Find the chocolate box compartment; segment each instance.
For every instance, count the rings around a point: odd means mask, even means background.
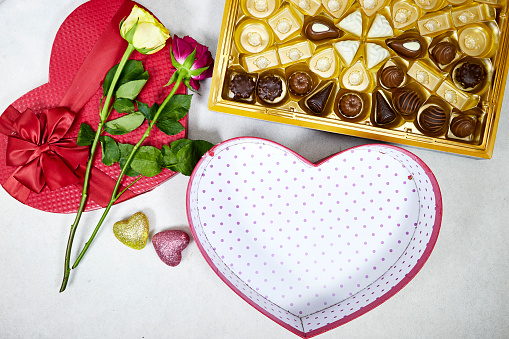
[[[309,22],[310,16],[295,7],[295,3],[282,0],[272,14],[264,18],[249,16],[241,9],[241,0],[226,0],[222,29],[216,57],[215,67],[209,99],[209,108],[216,111],[293,125],[366,138],[415,146],[476,157],[491,158],[493,151],[508,68],[508,44],[506,12],[505,5],[489,3],[496,12],[495,20],[491,20],[491,14],[486,17],[492,21],[480,22],[500,28],[499,47],[493,57],[485,59],[493,72],[489,71],[492,81],[487,91],[482,90],[480,95],[463,91],[456,93],[460,98],[464,92],[470,97],[462,111],[466,111],[473,107],[482,111],[482,115],[471,141],[449,138],[447,134],[434,136],[424,133],[416,127],[412,118],[405,117],[406,122],[393,128],[386,128],[373,125],[369,119],[358,120],[338,119],[332,106],[330,112],[316,116],[303,109],[299,102],[306,98],[292,96],[281,105],[266,105],[258,100],[252,103],[234,101],[226,95],[229,84],[228,74],[234,71],[242,70],[242,58],[252,56],[256,53],[239,53],[234,40],[237,23],[252,20],[270,20],[281,8],[290,6],[302,16],[302,24],[298,35],[281,42],[277,41],[262,52],[275,48],[281,61],[281,49],[288,47],[284,52],[290,52],[292,44],[309,42],[311,56],[272,68],[285,73],[287,69],[296,63],[306,63],[310,69],[310,59],[321,50],[332,47],[338,62],[339,77],[327,78],[319,77],[319,83],[314,85],[320,87],[327,81],[337,82],[336,95],[344,89],[342,76],[349,68],[336,50],[336,43],[346,40],[357,40],[361,42],[352,64],[361,63],[372,78],[372,84],[366,93],[371,97],[378,82],[378,70],[384,67],[387,61],[381,63],[371,70],[367,69],[365,57],[365,43],[374,42],[385,48],[384,38],[366,39],[366,34],[376,14],[369,17],[362,12],[358,2],[354,2],[338,17],[333,16],[323,5],[314,16],[327,17],[339,28],[339,24],[346,16],[359,9],[363,14],[363,32],[360,38],[341,29],[340,38],[322,41],[308,41],[303,34],[304,22]],[[437,93],[442,82],[452,81],[450,72],[459,59],[454,60],[446,69],[442,69],[431,60],[429,53],[437,40],[447,36],[451,33],[445,33],[440,35],[423,37],[427,45],[424,57],[416,60],[407,59],[408,65],[407,69],[414,71],[423,65],[432,71],[431,75],[438,75],[438,82],[434,88],[424,90],[428,96],[442,96],[442,100],[446,100],[444,87]],[[393,4],[400,1],[387,2],[383,8],[383,13],[393,27],[395,37],[417,31],[417,22],[401,30],[395,28],[391,10]],[[451,13],[451,9],[471,6],[472,2],[464,2],[455,5],[451,1],[446,6],[433,13]],[[407,84],[420,83],[407,72]],[[468,24],[454,29],[453,37],[455,42],[459,30],[472,24]],[[387,47],[390,53],[389,62],[399,55]],[[244,69],[247,73],[259,75],[267,70],[248,72]],[[422,12],[420,18],[429,14],[417,6]],[[333,102],[338,98],[332,97]]]
[[[213,270],[232,290],[263,314],[299,336],[308,338],[344,324],[374,308],[398,292],[414,277],[430,255],[439,233],[442,209],[440,190],[433,175],[426,165],[411,153],[395,146],[381,145],[365,145],[346,150],[315,164],[311,163],[285,147],[264,139],[244,137],[226,141],[212,148],[197,165],[190,180],[187,193],[187,210],[189,223],[198,247]]]

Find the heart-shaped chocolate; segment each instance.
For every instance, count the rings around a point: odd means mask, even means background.
[[[124,5],[130,5],[129,12],[118,20],[128,15],[134,2],[119,0],[104,1],[100,0],[91,0],[80,6],[68,16],[59,29],[52,47],[49,69],[49,82],[25,94],[12,104],[20,113],[29,107],[38,115],[44,110],[57,106],[69,87],[75,75],[93,48],[96,42],[108,26],[119,8]],[[155,101],[161,102],[172,88],[164,86],[171,77],[173,70],[169,51],[171,40],[168,44],[162,51],[148,56],[135,52],[131,58],[143,61],[145,68],[151,76],[137,100],[152,105]],[[47,186],[38,194],[32,193],[24,203],[29,206],[45,211],[64,213],[76,212],[81,198],[81,187],[74,185],[70,185],[52,192]],[[81,123],[87,123],[95,128],[99,121],[98,110],[101,98],[102,88],[98,88],[96,93],[80,111],[78,117],[65,137],[76,137]],[[156,177],[143,177],[129,189],[135,194],[141,194],[154,188],[173,176],[174,172],[165,169]],[[0,184],[4,184],[18,167],[6,166],[7,137],[0,133]],[[146,144],[160,147],[186,135],[186,130],[170,137],[154,128]],[[118,165],[109,167],[102,164],[100,153],[93,165],[116,180],[121,170]],[[141,130],[121,136],[115,136],[116,141],[135,144],[145,130]],[[100,205],[89,199],[85,210],[99,209]],[[181,86],[176,93],[185,93],[185,87]],[[181,122],[187,129],[187,116]],[[135,178],[127,178],[126,185],[132,182]],[[114,113],[110,119],[120,116]],[[119,59],[124,52],[120,51]],[[116,22],[114,27],[120,26]],[[102,50],[108,47],[107,43]]]
[[[141,212],[137,212],[131,216],[128,220],[120,221],[116,222],[113,226],[113,232],[116,238],[121,242],[127,246],[134,249],[139,250],[143,249],[146,245],[148,237],[149,231],[149,223],[148,219],[145,214]]]
[[[181,263],[182,256],[182,252],[188,245],[190,240],[188,234],[182,231],[178,230],[166,230],[168,231],[163,231],[156,234],[152,237],[152,242],[155,250],[159,257],[166,265],[174,267]]]
[[[289,330],[303,337],[310,337],[343,324],[369,311],[396,293],[415,276],[430,254],[438,236],[442,209],[439,186],[429,168],[413,154],[400,148],[386,145],[366,145],[343,151],[315,165],[288,149],[270,141],[254,138],[237,138],[219,144],[206,154],[195,169],[188,187],[187,210],[193,236],[209,265],[234,291],[255,308]]]

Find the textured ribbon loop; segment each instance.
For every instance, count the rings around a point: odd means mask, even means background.
[[[76,145],[72,140],[63,138],[73,123],[75,114],[65,108],[56,108],[42,112],[39,118],[29,109],[22,113],[18,117],[12,124],[13,129],[8,137],[6,161],[9,166],[18,166],[17,170],[13,173],[13,177],[27,188],[36,193],[40,193],[46,184],[53,190],[78,182],[79,178],[74,173],[79,165],[87,163],[88,155],[88,148]]]

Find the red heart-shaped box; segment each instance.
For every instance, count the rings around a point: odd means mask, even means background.
[[[206,260],[221,279],[249,304],[285,328],[302,337],[308,338],[341,325],[371,310],[401,290],[419,271],[431,253],[439,232],[442,210],[440,189],[430,169],[416,156],[401,148],[385,145],[365,145],[346,150],[314,164],[288,149],[271,141],[254,138],[237,138],[216,145],[202,159],[193,172],[187,191],[187,212],[194,238]]]
[[[129,14],[134,2],[121,0],[92,0],[80,6],[69,15],[58,30],[52,48],[49,69],[49,82],[27,93],[14,102],[12,106],[21,112],[29,107],[38,115],[45,110],[56,107],[66,92],[74,77],[102,34],[109,26],[111,22],[117,31],[121,19]],[[174,71],[171,63],[170,48],[171,40],[168,40],[166,48],[149,56],[134,52],[130,59],[142,60],[145,68],[150,73],[150,78],[137,100],[151,105],[155,102],[162,102],[172,87],[163,87],[169,80]],[[45,211],[60,213],[71,213],[77,211],[81,195],[81,188],[74,184],[52,191],[47,186],[39,194],[31,193],[24,204]],[[76,137],[81,123],[86,122],[95,129],[99,121],[99,106],[103,88],[98,88],[97,91],[79,113],[66,137]],[[175,172],[164,169],[161,173],[154,177],[144,177],[129,189],[136,195],[141,194],[154,188],[173,176]],[[143,144],[159,147],[186,136],[187,130],[187,117],[180,122],[186,129],[175,136],[168,136],[156,129],[152,130],[150,137]],[[3,185],[17,167],[6,166],[6,153],[7,137],[0,133],[0,183]],[[99,150],[93,165],[115,180],[120,172],[118,164],[109,167],[102,164]],[[115,140],[124,143],[136,144],[147,126],[145,122],[140,128],[124,136],[114,136]],[[93,210],[101,207],[89,198],[85,210]],[[134,178],[127,178],[123,184],[130,184]],[[186,93],[183,85],[176,93]],[[123,10],[124,16],[117,17],[116,13]],[[112,23],[113,18],[118,18],[118,22]],[[114,112],[109,119],[117,117]]]

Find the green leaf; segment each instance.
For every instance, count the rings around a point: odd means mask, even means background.
[[[167,135],[172,136],[177,134],[184,130],[183,126],[180,122],[171,120],[164,120],[156,123],[157,128]]]
[[[133,150],[134,146],[130,144],[123,144],[119,143],[118,145],[120,152],[119,164],[122,170],[126,165],[127,159]],[[125,171],[125,175],[133,177],[140,175],[141,174],[137,172],[129,165]]]
[[[148,121],[152,120],[159,107],[159,104],[155,103],[154,103],[152,107],[149,107],[148,104],[140,102],[137,101],[138,112],[139,110],[145,116]]]
[[[147,81],[146,79],[141,79],[143,80],[136,80],[130,81],[119,86],[115,94],[116,98],[124,98],[128,99],[133,100],[136,98],[143,88]]]
[[[88,146],[92,144],[95,137],[96,132],[93,130],[91,126],[85,123],[80,124],[80,128],[77,139],[77,145],[82,146]]]
[[[184,62],[183,67],[188,70],[190,70],[194,63],[196,54],[196,48],[195,48],[192,53],[188,55]]]
[[[200,140],[195,141],[186,139],[179,139],[171,144],[171,148],[163,147],[162,150],[164,167],[165,167],[171,170],[181,172],[183,175],[190,176],[196,165],[201,158],[209,149],[214,145],[206,141]]]
[[[174,83],[177,79],[178,77],[178,73],[180,72],[176,71],[172,74],[172,76],[168,82],[165,86],[165,87],[170,85]],[[173,57],[172,55],[172,59],[174,59]]]
[[[131,163],[131,168],[138,172],[144,176],[151,177],[156,175],[160,173],[162,169],[163,157],[161,151],[155,147],[151,146],[143,146],[138,149]]]
[[[110,166],[114,164],[119,161],[120,155],[120,151],[114,139],[108,136],[101,136],[100,138],[102,153],[102,161],[106,166]]]
[[[145,103],[136,101],[138,111],[142,113],[144,115],[147,120],[151,120],[152,116],[151,115],[151,108]]]
[[[113,135],[122,135],[131,132],[137,128],[145,121],[145,117],[142,113],[138,112],[134,112],[134,113],[122,116],[122,117],[106,122],[104,126],[104,131]]]
[[[170,149],[171,148],[167,145],[163,145],[161,148],[162,158],[162,166],[165,167],[170,166],[170,165],[175,163],[176,162],[176,158],[175,156]]]
[[[127,61],[120,75],[116,87],[117,90],[121,85],[134,80],[148,80],[149,77],[148,72],[146,72],[141,61],[137,60],[127,60]],[[103,85],[103,95],[106,96],[113,80],[116,71],[119,65],[117,64],[110,69],[107,74],[104,80]]]
[[[113,106],[113,107],[117,112],[122,113],[132,113],[136,111],[135,105],[134,104],[131,100],[123,98],[118,98],[115,102]]]
[[[211,66],[205,66],[207,67],[200,68],[193,70],[190,71],[190,74],[193,76],[197,76],[201,74],[209,68]]]
[[[175,121],[179,121],[186,115],[190,108],[191,104],[192,95],[174,95],[170,99],[166,105],[163,109],[159,117],[158,121],[170,119]]]

